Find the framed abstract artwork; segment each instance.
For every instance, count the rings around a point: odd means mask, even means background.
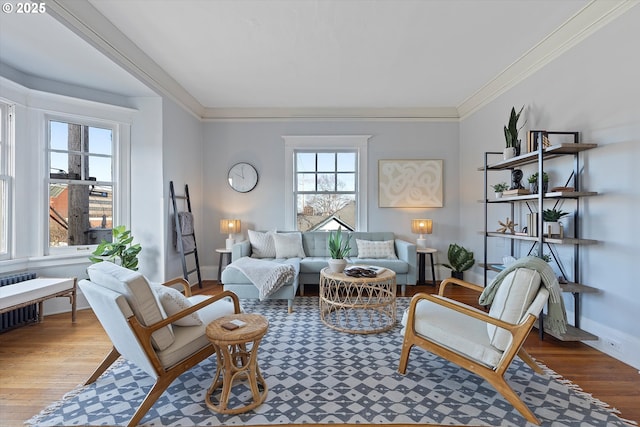
[[[378,197],[379,207],[410,208],[443,207],[443,160],[379,160],[378,167]]]

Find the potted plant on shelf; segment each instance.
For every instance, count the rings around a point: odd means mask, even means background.
[[[534,173],[528,177],[528,181],[530,188],[530,192],[534,194],[538,193],[538,172]],[[549,177],[547,173],[543,171],[542,179],[543,185],[543,193],[546,193],[548,191],[548,187]]]
[[[463,272],[469,269],[475,264],[474,253],[457,244],[450,244],[448,251],[448,258],[449,264],[442,264],[451,270],[451,277],[463,279]]]
[[[507,126],[504,126],[504,131],[506,146],[505,150],[503,152],[503,156],[504,160],[514,157],[520,154],[520,142],[518,138],[519,131],[524,125],[524,124],[518,128],[518,120],[525,106],[521,106],[523,107],[516,113],[514,106],[511,111],[509,121]]]
[[[351,249],[350,244],[350,235],[344,240],[340,226],[335,232],[330,232],[328,243],[329,252],[331,257],[328,262],[330,271],[338,273],[342,272],[346,266],[347,262],[344,258],[348,256]]]
[[[112,233],[113,237],[111,243],[103,239],[89,258],[94,263],[106,261],[112,262],[134,271],[138,271],[138,255],[141,250],[140,244],[133,244],[133,237],[130,230],[126,230],[124,225],[113,227]]]
[[[560,219],[570,214],[569,213],[555,208],[543,210],[542,214],[543,218],[543,232],[549,236],[558,236],[562,237],[563,233],[559,221]]]
[[[509,189],[509,185],[505,182],[502,182],[491,186],[494,190],[496,199],[497,198],[501,198],[505,190]]]

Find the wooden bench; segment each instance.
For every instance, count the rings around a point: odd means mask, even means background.
[[[0,314],[24,307],[33,304],[38,304],[38,322],[42,322],[44,315],[43,304],[45,300],[57,297],[69,297],[72,309],[72,323],[76,323],[77,278],[36,278],[17,283],[0,287]]]

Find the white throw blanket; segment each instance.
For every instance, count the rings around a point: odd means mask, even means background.
[[[276,291],[295,276],[295,269],[292,265],[248,257],[243,257],[228,265],[227,268],[234,268],[243,273],[257,288],[259,292],[259,299],[262,300],[266,298]]]

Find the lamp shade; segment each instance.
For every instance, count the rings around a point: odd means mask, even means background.
[[[238,219],[221,219],[220,222],[220,233],[226,234],[230,234],[239,233],[241,230],[241,221]]]
[[[432,234],[432,219],[413,219],[411,224],[411,228],[413,233],[422,235],[423,234]]]

